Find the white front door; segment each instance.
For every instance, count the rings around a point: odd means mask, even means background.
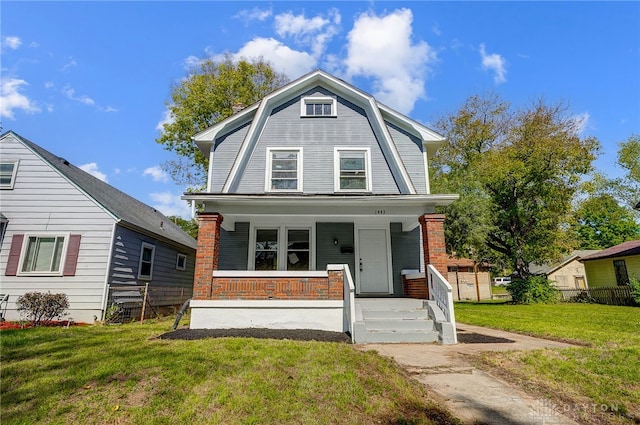
[[[359,287],[357,292],[361,294],[370,294],[378,293],[390,294],[392,290],[389,274],[387,231],[386,229],[358,229],[358,258],[356,258],[358,270],[358,279]]]

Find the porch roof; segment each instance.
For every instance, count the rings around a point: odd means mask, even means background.
[[[387,195],[305,194],[298,195],[278,194],[242,194],[198,193],[186,193],[182,198],[204,206],[205,211],[221,213],[224,218],[222,227],[227,230],[234,230],[235,222],[262,220],[270,218],[284,221],[311,217],[316,221],[372,220],[379,222],[401,222],[404,230],[410,230],[418,226],[418,217],[426,213],[434,213],[436,206],[446,206],[458,199],[458,194],[416,195]]]

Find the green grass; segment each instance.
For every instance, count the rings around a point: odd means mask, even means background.
[[[348,344],[227,338],[186,341],[164,340],[154,338],[170,329],[169,320],[152,323],[109,326],[28,329],[1,332],[1,424],[176,424],[180,423],[209,424],[349,424],[372,423],[395,424],[449,424],[457,422],[430,399],[425,389],[390,360],[371,352],[360,352]]]
[[[518,352],[485,353],[476,358],[480,365],[549,399],[584,423],[592,424],[609,423],[640,423],[640,308],[584,304],[529,305],[459,303],[456,306],[456,318],[460,322],[479,325],[580,344],[575,348]]]

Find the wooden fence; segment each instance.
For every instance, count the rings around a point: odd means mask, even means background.
[[[615,287],[596,288],[584,289],[564,289],[560,290],[561,296],[561,300],[567,302],[593,302],[603,304],[625,306],[634,306],[638,305],[633,299],[631,295],[631,288],[628,286],[617,286]]]

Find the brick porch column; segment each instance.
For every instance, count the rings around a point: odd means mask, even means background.
[[[445,214],[425,214],[419,217],[419,222],[421,226],[422,236],[424,251],[424,259],[425,267],[429,264],[433,265],[446,279],[448,271],[447,266],[448,258],[446,251],[444,232],[444,226]]]
[[[194,279],[193,299],[200,300],[207,300],[211,299],[212,285],[212,271],[217,270],[218,266],[220,228],[223,218],[219,213],[203,212],[198,214],[199,227],[197,245]]]

